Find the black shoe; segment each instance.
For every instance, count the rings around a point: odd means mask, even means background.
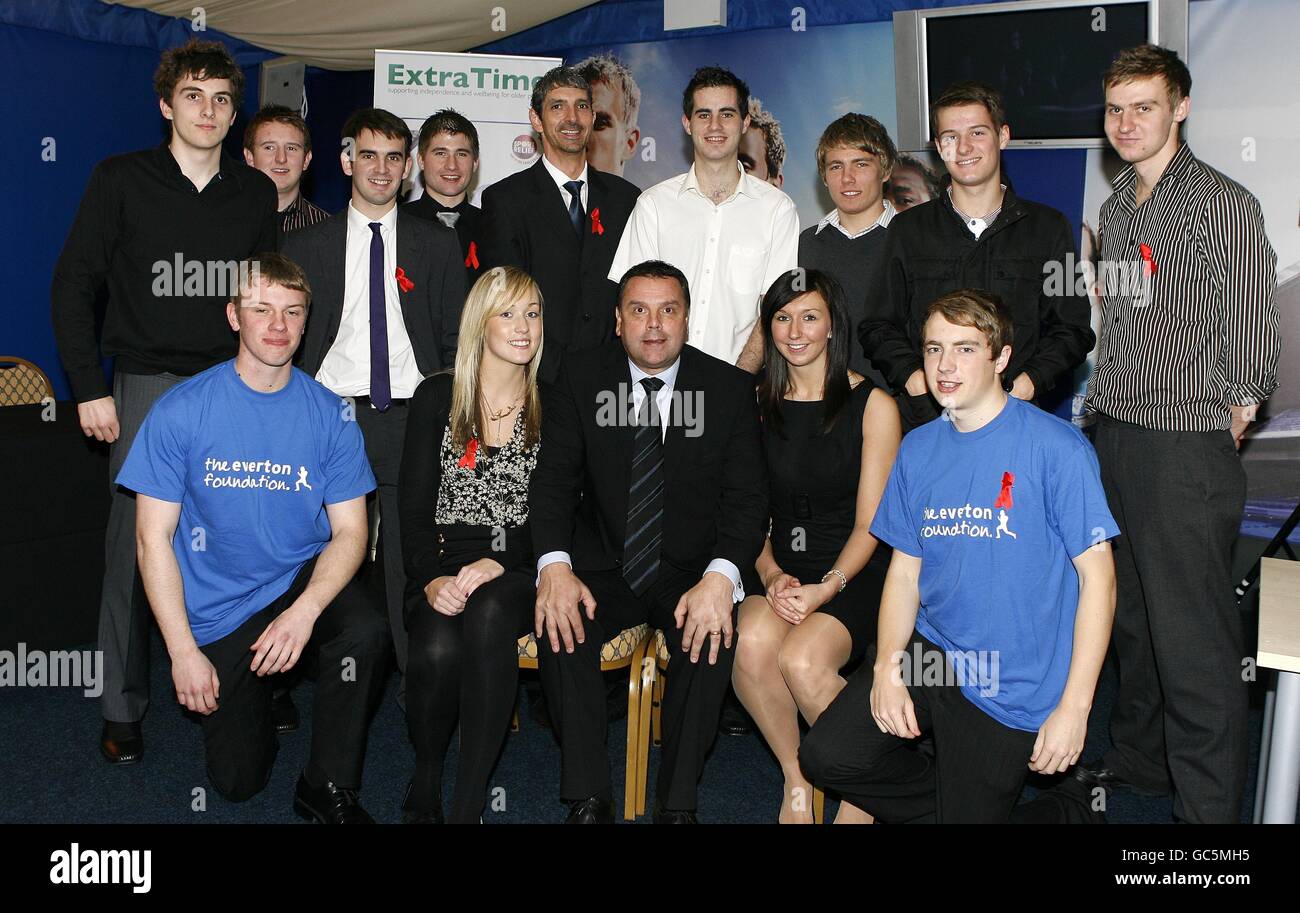
[[[120,722],[104,720],[101,736],[100,749],[107,762],[114,764],[126,764],[135,763],[141,760],[143,749],[142,727],[140,722]]]
[[[436,802],[433,810],[429,811],[418,809],[411,806],[411,793],[414,785],[410,782],[403,803],[403,811],[402,824],[444,824],[444,816],[440,801]]]
[[[294,811],[302,817],[323,824],[374,824],[373,820],[359,803],[356,790],[340,788],[331,782],[326,782],[322,787],[312,788],[301,774],[295,790]]]
[[[1036,798],[1016,806],[1011,813],[1010,822],[1015,824],[1107,824],[1104,812],[1110,793],[1105,787],[1089,782],[1081,774],[1081,768],[1077,767],[1050,789],[1040,789]]]
[[[748,714],[733,693],[730,689],[724,701],[719,721],[718,730],[723,735],[742,736],[752,733],[752,721]]]
[[[656,800],[653,816],[653,824],[699,824],[698,819],[695,811],[677,811],[662,809]]]
[[[290,690],[286,688],[275,688],[272,697],[271,716],[277,733],[284,733],[298,730],[300,723],[299,713],[293,702]]]
[[[612,801],[598,797],[592,797],[585,800],[570,803],[570,811],[565,824],[614,824],[614,807]]]
[[[1090,763],[1076,766],[1073,777],[1087,787],[1102,787],[1108,795],[1116,789],[1127,789],[1139,795],[1149,797],[1159,797],[1168,795],[1168,791],[1161,789],[1151,789],[1137,786],[1126,780],[1113,769],[1107,766],[1102,758]]]

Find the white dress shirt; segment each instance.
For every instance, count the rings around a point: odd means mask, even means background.
[[[581,204],[584,214],[589,213],[588,201],[589,192],[588,168],[585,162],[578,178],[571,178],[555,166],[543,154],[542,159],[545,168],[559,188],[566,210],[571,204],[572,195],[563,185],[573,180],[579,180],[583,182],[580,191]]]
[[[671,365],[656,376],[665,383],[656,393],[656,403],[660,419],[662,436],[666,440],[668,424],[672,415],[671,405],[675,383],[680,367],[680,356]],[[715,571],[727,577],[733,583],[733,602],[740,603],[745,596],[738,567],[728,559],[714,558],[706,568],[705,573]],[[632,400],[637,415],[645,403],[646,391],[640,380],[651,376],[629,359],[632,389]],[[552,563],[561,562],[572,565],[570,553],[558,550],[544,554],[538,559],[537,570],[539,575],[543,568]]]
[[[716,205],[700,191],[693,165],[689,172],[664,181],[641,194],[627,223],[608,275],[616,283],[631,266],[655,258],[673,264],[687,276],[691,291],[688,344],[734,365],[740,355],[758,318],[760,298],[781,274],[797,267],[799,224],[795,204],[782,190],[747,174],[739,164],[740,179],[733,196]]]
[[[370,396],[370,252],[373,233],[369,226],[372,220],[348,204],[343,307],[338,332],[317,373],[316,379],[339,396]],[[385,293],[391,395],[392,399],[409,399],[423,378],[416,361],[402,313],[396,276],[397,210],[395,206],[379,220],[384,248]]]
[[[887,198],[884,202],[884,208],[877,220],[870,225],[856,232],[852,233],[842,225],[838,209],[832,209],[818,224],[814,234],[820,234],[822,230],[829,226],[836,227],[848,240],[854,240],[863,236],[878,228],[886,228],[898,212]]]

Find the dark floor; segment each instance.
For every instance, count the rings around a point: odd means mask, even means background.
[[[174,703],[166,654],[155,638],[152,683],[156,702],[145,721],[146,751],[142,763],[112,768],[101,759],[97,745],[100,716],[98,703],[74,688],[0,688],[0,731],[8,733],[0,764],[5,790],[0,795],[0,822],[110,823],[115,822],[296,822],[289,803],[295,781],[306,760],[309,738],[307,725],[281,738],[281,751],[269,785],[258,797],[238,805],[227,802],[209,788],[204,769],[200,728]],[[719,737],[700,786],[700,818],[706,822],[760,823],[775,821],[782,786],[778,768],[758,736]],[[510,736],[495,775],[484,820],[488,823],[559,822],[566,811],[557,800],[558,750],[549,732],[535,725],[523,709],[520,731]],[[371,729],[361,800],[379,822],[399,821],[400,804],[413,761],[393,675]],[[1116,793],[1109,802],[1108,820],[1118,823],[1170,822],[1172,801]],[[1098,756],[1108,744],[1105,728],[1116,680],[1108,665],[1099,687],[1084,758]],[[620,813],[624,764],[625,724],[621,721],[610,726],[609,753]],[[1251,749],[1250,776],[1242,821],[1250,821],[1261,716],[1259,694],[1255,694],[1250,715]],[[313,685],[303,681],[293,693],[305,720],[309,719]],[[455,741],[447,765],[447,790],[454,784]],[[651,801],[659,754],[657,748],[650,755]]]

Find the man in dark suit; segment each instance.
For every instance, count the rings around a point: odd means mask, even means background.
[[[483,243],[482,210],[469,202],[470,185],[479,168],[479,138],[475,125],[454,109],[442,109],[426,119],[419,132],[417,147],[423,193],[418,199],[402,204],[401,210],[455,229],[459,240],[466,273],[466,288],[472,288],[482,270],[481,247]]]
[[[671,653],[663,707],[664,749],[656,793],[656,823],[695,823],[696,787],[714,734],[731,670],[734,607],[744,596],[739,569],[753,566],[765,536],[768,516],[767,489],[752,375],[685,345],[690,297],[686,276],[669,264],[653,260],[630,268],[619,285],[615,331],[622,341],[567,357],[545,403],[541,448],[530,491],[530,517],[540,576],[535,618],[540,671],[562,750],[561,797],[570,803],[569,823],[612,823],[611,784],[605,748],[605,692],[599,668],[602,643],[620,631],[646,622],[664,631]]]
[[[402,599],[405,583],[397,517],[397,483],[409,400],[423,377],[454,365],[460,311],[465,297],[465,273],[455,231],[397,210],[397,193],[411,169],[411,133],[403,121],[388,111],[370,108],[357,111],[344,127],[343,171],[352,178],[350,206],[327,221],[287,235],[283,252],[302,267],[315,294],[299,362],[302,369],[334,392],[351,400],[377,483],[387,608],[400,671],[405,669],[406,634],[402,618]]]
[[[572,68],[558,67],[545,74],[532,91],[530,121],[542,139],[543,154],[534,165],[483,190],[482,199],[486,238],[483,266],[512,265],[527,271],[540,285],[546,308],[541,379],[553,381],[562,353],[599,346],[613,338],[616,286],[606,278],[627,220],[640,191],[628,181],[587,166],[586,151],[593,127],[592,93],[588,82]]]

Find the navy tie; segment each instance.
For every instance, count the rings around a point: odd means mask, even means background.
[[[387,330],[385,256],[380,223],[373,222],[368,224],[372,232],[370,255],[370,385],[369,394],[372,405],[381,412],[386,411],[391,403],[391,394]]]
[[[584,182],[575,180],[567,182],[563,185],[570,195],[569,218],[578,237],[582,241],[582,231],[584,219],[584,213],[581,200],[581,189]]]
[[[633,447],[623,565],[623,576],[636,596],[642,595],[653,580],[660,565],[664,503],[663,443],[662,428],[656,396],[665,383],[657,377],[647,377],[640,381],[646,391],[645,401],[638,412]]]

